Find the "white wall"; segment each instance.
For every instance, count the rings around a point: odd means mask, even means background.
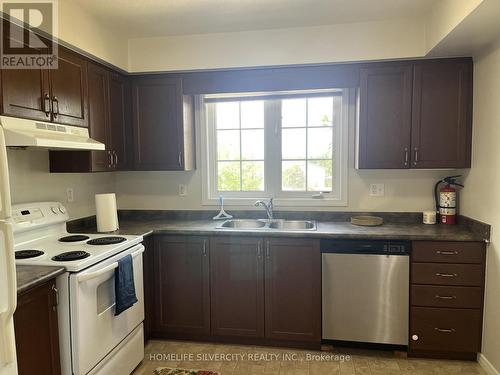
[[[195,35],[189,35],[149,38],[129,39],[129,72],[151,71],[162,71],[227,68],[275,65],[335,62],[419,57],[425,54],[424,24],[422,20],[394,20],[283,29]]]
[[[122,69],[127,70],[128,66],[128,48],[127,39],[114,30],[110,29],[102,22],[82,8],[77,2],[70,0],[58,0],[59,24],[59,38],[68,43]]]
[[[8,156],[12,199],[13,203],[19,203],[37,201],[60,201],[67,207],[71,218],[83,217],[95,214],[94,193],[113,192],[115,187],[113,174],[109,173],[79,174],[53,174],[49,173],[48,151],[14,150],[8,150]],[[75,201],[71,203],[66,202],[66,188],[73,188]]]
[[[419,211],[433,209],[433,191],[434,183],[439,179],[451,174],[457,174],[462,171],[421,171],[399,170],[365,170],[361,171],[354,168],[355,138],[354,129],[350,128],[349,136],[348,207],[297,207],[296,210],[327,210],[345,211],[349,210],[358,211]],[[117,173],[116,180],[116,187],[119,207],[123,209],[213,209],[215,206],[202,206],[201,180],[202,180],[200,168],[192,172],[125,172]],[[368,191],[370,183],[385,183],[385,197],[368,197]],[[188,196],[178,196],[179,184],[186,184],[188,188]],[[200,157],[200,137],[197,137],[197,165],[201,166]],[[227,206],[234,209],[254,209],[248,206]],[[201,134],[199,127],[195,133]],[[277,206],[276,209],[285,209]]]
[[[462,212],[466,215],[485,222],[492,225],[492,233],[491,242],[487,250],[487,263],[486,296],[484,318],[483,347],[482,351],[487,360],[500,372],[500,221],[500,154],[499,150],[500,134],[500,107],[499,103],[500,81],[500,40],[496,45],[475,58],[474,79],[473,149],[472,162],[472,168],[465,182],[462,198]]]

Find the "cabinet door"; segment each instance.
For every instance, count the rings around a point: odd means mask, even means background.
[[[118,170],[125,170],[129,165],[129,154],[127,144],[128,125],[129,113],[128,113],[130,94],[129,87],[124,77],[116,73],[112,72],[109,76],[109,106],[110,108],[109,115],[111,138],[111,148],[113,155],[114,168]]]
[[[141,170],[183,170],[183,160],[183,100],[181,78],[157,78],[139,78],[134,80],[132,89],[133,111],[133,121],[135,157],[135,168]]]
[[[360,75],[360,114],[358,134],[359,149],[358,158],[358,168],[364,169],[377,168],[385,169],[396,168],[409,168],[410,154],[411,117],[412,73],[412,64],[407,65],[361,69]]]
[[[299,342],[316,342],[320,345],[321,335],[321,260],[319,244],[319,240],[280,238],[266,239],[265,259],[265,328],[266,338],[281,340],[287,340]]]
[[[48,71],[43,69],[32,69],[28,70],[14,69],[4,69],[1,71],[2,85],[2,114],[12,116],[42,121],[50,121],[51,118],[49,94]]]
[[[58,69],[50,70],[51,93],[53,121],[62,124],[86,127],[88,126],[87,111],[87,63],[84,58],[61,47],[59,48]]]
[[[157,236],[155,240],[154,265],[155,295],[153,330],[153,335],[159,337],[185,337],[208,336],[210,332],[209,271],[209,246],[207,238],[191,236]]]
[[[264,337],[264,293],[263,260],[263,241],[257,238],[235,237],[230,236],[212,238],[210,245],[211,302],[211,326],[213,335],[222,336]]]
[[[143,259],[143,272],[144,294],[144,339],[146,343],[152,337],[151,333],[152,331],[153,313],[155,304],[154,279],[154,248],[153,235],[148,235],[144,237],[143,244],[145,248]]]
[[[92,171],[105,171],[112,168],[110,156],[110,143],[108,107],[108,71],[97,65],[88,63],[88,93],[89,127],[89,131],[92,138],[105,144],[107,149],[103,151],[91,151]]]
[[[414,71],[412,129],[412,168],[470,168],[472,125],[472,61],[463,59],[451,61],[435,61],[416,63]]]
[[[55,291],[55,279],[26,292],[18,297],[18,305],[14,317],[14,321],[16,340],[16,345],[19,375],[30,374],[40,374],[55,375],[61,373],[59,351],[58,321],[57,314],[57,303]]]

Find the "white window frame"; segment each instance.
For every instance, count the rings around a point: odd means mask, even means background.
[[[209,121],[209,116],[213,115],[206,108],[203,95],[197,96],[195,101],[196,119],[200,133],[202,193],[202,204],[208,206],[219,205],[219,195],[224,196],[225,204],[233,206],[246,206],[251,205],[258,199],[274,198],[275,205],[284,207],[303,206],[317,207],[319,206],[344,207],[348,205],[348,168],[349,146],[349,129],[355,126],[355,105],[356,101],[354,89],[342,89],[341,119],[340,124],[334,124],[334,145],[333,170],[338,172],[334,175],[332,191],[319,197],[312,197],[318,194],[311,192],[281,192],[281,126],[277,129],[268,126],[264,127],[265,138],[273,137],[274,141],[267,141],[265,145],[264,157],[266,165],[264,178],[265,182],[264,191],[258,192],[216,192],[217,173],[216,168],[216,140],[214,120]],[[266,102],[267,106],[279,106],[279,101],[272,99],[272,95],[291,94],[287,92],[283,93],[250,94],[271,96]],[[278,107],[264,113],[272,116],[280,112]],[[279,120],[265,118],[265,125],[270,121],[279,125]],[[324,90],[307,91],[307,93],[318,93]],[[227,97],[241,97],[241,94],[228,95]]]

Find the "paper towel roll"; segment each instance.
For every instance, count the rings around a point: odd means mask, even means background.
[[[117,230],[119,227],[117,211],[116,198],[115,193],[109,193],[107,194],[96,194],[95,196],[97,227],[98,232],[111,232]]]

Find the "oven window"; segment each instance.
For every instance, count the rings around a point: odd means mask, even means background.
[[[114,279],[114,275],[99,285],[96,290],[97,296],[96,295],[97,305],[97,314],[99,315],[105,312],[111,308],[115,305],[115,296]]]

